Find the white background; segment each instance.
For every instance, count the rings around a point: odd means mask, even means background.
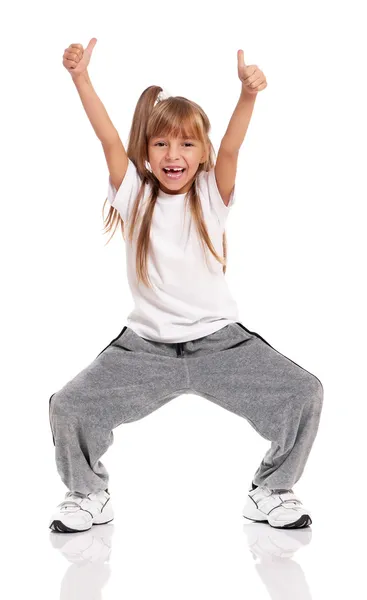
[[[257,96],[253,116],[238,161],[236,202],[227,220],[228,259],[227,282],[239,306],[242,324],[263,337],[276,349],[319,377],[324,384],[324,405],[318,435],[296,492],[313,514],[313,541],[275,571],[258,568],[247,544],[241,512],[252,477],[269,445],[246,421],[198,396],[182,395],[141,421],[114,430],[115,441],[102,460],[110,474],[110,491],[116,514],[109,571],[78,570],[75,575],[81,599],[105,581],[104,598],[243,598],[254,592],[258,600],[292,592],[302,600],[348,591],[360,574],[358,554],[353,553],[365,528],[366,322],[365,264],[366,142],[365,24],[361,2],[306,1],[226,2],[216,6],[210,1],[177,3],[75,2],[20,2],[7,6],[1,19],[2,257],[2,496],[11,586],[29,593],[29,581],[48,598],[71,597],[64,580],[71,565],[53,548],[47,521],[67,491],[56,471],[48,411],[49,397],[92,361],[121,330],[133,306],[126,278],[124,243],[119,229],[107,246],[108,235],[103,234],[102,206],[107,194],[108,171],[104,155],[61,57],[70,43],[87,44],[92,37],[98,38],[88,70],[93,84],[126,145],[134,108],[143,89],[154,84],[195,101],[206,111],[212,125],[211,138],[217,152],[242,87],[237,74],[237,49],[243,49],[246,64],[256,64],[264,72],[269,86]],[[266,524],[266,538],[276,531]]]

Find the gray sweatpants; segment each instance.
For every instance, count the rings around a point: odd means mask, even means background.
[[[113,443],[113,429],[122,424],[130,423],[146,416],[181,394],[197,394],[246,419],[260,435],[271,443],[252,480],[258,486],[263,485],[273,489],[291,489],[302,474],[318,429],[323,400],[323,386],[318,378],[277,351],[257,333],[250,331],[240,322],[232,323],[209,335],[185,342],[175,343],[157,342],[145,339],[126,326],[92,362],[49,399],[49,417],[55,451],[56,466],[61,479],[70,491],[78,491],[84,494],[108,488],[109,475],[100,458]]]

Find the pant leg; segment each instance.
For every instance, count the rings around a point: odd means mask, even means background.
[[[184,344],[184,351],[189,371],[191,386],[196,393],[245,418],[262,437],[272,442],[253,478],[253,483],[275,489],[290,489],[301,477],[318,429],[323,400],[323,386],[318,378],[277,351],[257,333],[248,331],[241,323],[233,323],[210,335]]]
[[[49,400],[49,417],[55,451],[55,456],[58,473],[68,489],[86,494],[108,488],[109,476],[100,458],[113,443],[113,429],[122,424],[127,424],[147,416],[170,400],[184,393],[188,393],[188,374],[184,363],[178,358],[177,345],[153,342],[140,337],[132,330],[125,326],[120,334],[98,355],[96,359],[59,390],[53,394]]]

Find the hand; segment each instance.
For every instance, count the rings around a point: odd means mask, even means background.
[[[72,77],[78,76],[86,71],[89,64],[93,49],[97,42],[97,38],[92,38],[84,51],[82,44],[72,44],[64,51],[63,60],[63,64]]]
[[[263,72],[255,65],[245,65],[244,59],[244,55],[243,50],[238,50],[237,55],[238,65],[237,63],[238,71],[238,75],[242,83],[242,92],[251,95],[256,95],[260,91],[266,88],[267,84],[265,76]]]

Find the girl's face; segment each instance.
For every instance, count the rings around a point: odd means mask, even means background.
[[[186,193],[190,189],[199,165],[206,160],[203,144],[194,138],[155,137],[150,139],[148,146],[148,151],[149,161],[152,171],[159,181],[161,190],[169,194],[179,194]],[[179,168],[184,168],[183,173],[176,174],[165,172],[164,167],[174,167]]]

